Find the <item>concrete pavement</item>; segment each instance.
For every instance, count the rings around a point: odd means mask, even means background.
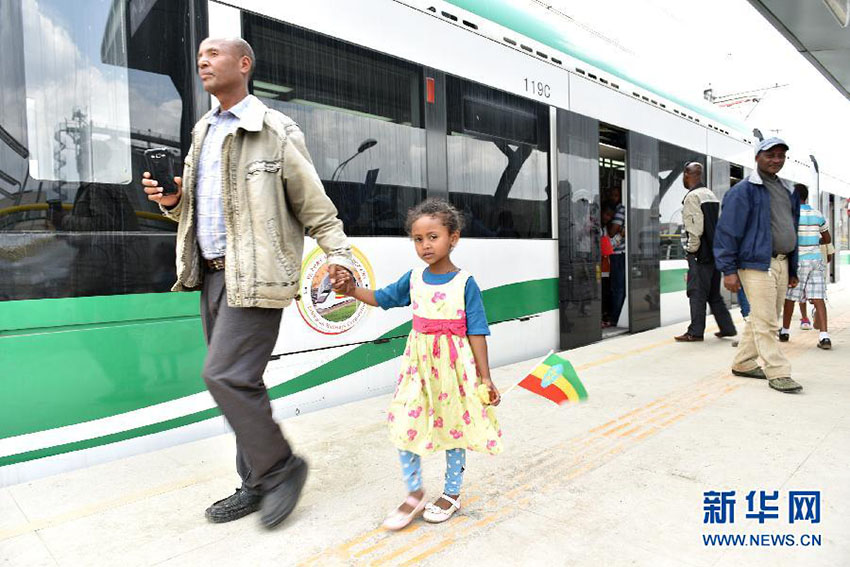
[[[233,465],[235,450],[232,436],[222,436],[14,486],[0,490],[0,565],[361,565],[683,565],[706,566],[775,565],[850,566],[850,290],[832,286],[830,308],[833,351],[816,349],[817,331],[794,331],[784,349],[792,361],[794,377],[805,386],[801,395],[786,395],[770,390],[765,381],[733,377],[728,369],[734,353],[730,339],[717,340],[707,332],[705,343],[678,344],[672,339],[686,324],[615,338],[566,353],[590,392],[588,403],[560,408],[519,388],[508,394],[498,410],[507,448],[499,457],[469,453],[461,512],[444,525],[432,526],[420,520],[401,533],[389,533],[378,528],[385,514],[405,496],[395,453],[385,438],[385,396],[300,416],[282,424],[297,450],[311,462],[311,473],[299,508],[280,528],[270,532],[259,528],[257,514],[226,525],[207,524],[202,513],[208,504],[229,494],[238,484]],[[789,494],[793,490],[820,490],[820,522],[789,521]],[[735,491],[734,523],[706,524],[706,491]],[[747,519],[749,491],[757,491],[754,512],[759,510],[758,493],[778,491],[778,519]],[[444,460],[440,453],[424,459],[426,491],[435,497],[441,489]],[[494,369],[494,380],[504,389],[530,369],[531,362]],[[744,535],[747,546],[704,544],[704,535]],[[795,546],[762,545],[788,533],[795,536]],[[803,535],[820,537],[820,545],[800,546]]]

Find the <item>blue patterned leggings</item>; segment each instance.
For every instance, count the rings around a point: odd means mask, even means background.
[[[446,467],[444,493],[448,495],[459,495],[461,488],[466,459],[466,449],[459,448],[446,451]],[[405,450],[399,450],[400,459],[404,481],[409,492],[420,490],[422,486],[421,465],[421,459],[419,455]]]

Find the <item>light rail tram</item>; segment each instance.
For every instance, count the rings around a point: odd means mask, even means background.
[[[195,74],[195,52],[205,36],[240,36],[253,45],[257,59],[250,92],[300,123],[315,165],[355,248],[358,283],[374,288],[388,284],[419,262],[403,228],[407,209],[429,196],[444,196],[464,212],[467,226],[454,260],[474,274],[482,289],[491,329],[490,364],[497,366],[595,342],[618,332],[638,332],[688,318],[681,234],[682,170],[687,161],[703,163],[708,184],[720,197],[753,166],[753,134],[743,125],[704,102],[681,100],[604,61],[578,32],[572,36],[529,4],[504,0],[313,0],[305,3],[250,0],[2,0],[0,14],[0,370],[0,486],[224,432],[228,429],[199,376],[205,352],[196,293],[173,293],[175,225],[146,200],[139,183],[146,148],[169,147],[177,171],[188,148],[191,127],[213,104]],[[283,312],[282,331],[265,376],[277,417],[286,417],[392,391],[395,366],[410,327],[409,311],[373,309],[332,293],[327,283],[321,250],[307,240],[299,299]],[[603,292],[599,236],[604,203],[619,200],[626,209],[627,298],[620,319],[602,333]],[[831,268],[833,282],[848,259],[846,214],[850,185],[833,172],[821,171],[793,146],[782,176],[808,185],[833,225],[841,252]]]

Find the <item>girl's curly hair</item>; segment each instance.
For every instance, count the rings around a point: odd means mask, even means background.
[[[443,199],[437,198],[429,198],[409,210],[405,224],[405,232],[410,235],[413,223],[423,216],[430,216],[438,218],[450,233],[459,232],[463,229],[464,221],[462,214],[452,205]]]

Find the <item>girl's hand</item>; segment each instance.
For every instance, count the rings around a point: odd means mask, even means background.
[[[489,394],[489,399],[490,405],[497,406],[499,405],[501,399],[500,392],[490,378],[485,378],[487,379],[482,379],[482,383],[488,388]]]
[[[339,271],[333,286],[334,291],[341,294],[349,296],[352,294],[356,286],[355,280],[347,270],[344,269]]]

